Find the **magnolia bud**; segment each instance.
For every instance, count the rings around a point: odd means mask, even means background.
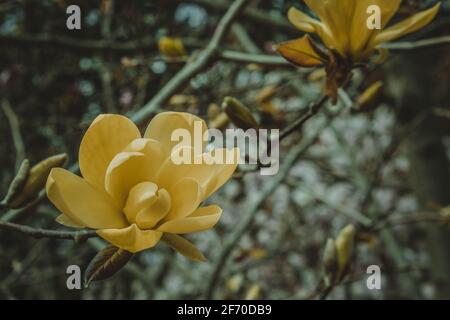
[[[337,252],[334,240],[331,238],[329,238],[326,243],[323,254],[322,263],[323,267],[325,284],[327,287],[331,286],[334,282],[336,278],[337,272],[338,274],[338,269]]]
[[[221,112],[221,108],[215,103],[210,103],[207,110],[207,115],[210,120],[211,120],[217,117]]]
[[[381,92],[381,90],[383,86],[383,82],[381,81],[377,81],[364,90],[364,91],[357,99],[358,112],[359,111],[366,111],[372,109],[372,108],[376,103]]]
[[[450,206],[446,206],[448,207],[445,207],[440,210],[440,214],[442,218],[442,223],[444,223],[446,225],[450,226]]]
[[[225,97],[222,104],[222,108],[231,120],[233,124],[242,129],[246,130],[252,128],[258,128],[258,124],[251,113],[248,108],[235,98],[231,97]]]
[[[228,116],[225,112],[221,112],[221,113],[214,118],[214,119],[209,122],[209,128],[214,129],[223,130],[227,127],[230,122],[230,120]]]
[[[9,205],[16,195],[21,191],[27,180],[29,175],[30,169],[29,161],[28,159],[24,159],[21,164],[19,169],[16,175],[10,185],[7,193],[3,201],[2,201],[5,205],[9,206]]]
[[[261,295],[261,289],[259,285],[255,284],[251,286],[246,293],[245,298],[245,300],[253,300],[260,299]]]
[[[338,275],[337,280],[340,281],[345,275],[348,270],[353,253],[355,232],[355,229],[353,225],[349,225],[342,229],[335,241],[336,249],[337,253],[338,267]]]
[[[313,70],[308,76],[308,80],[312,82],[316,82],[321,81],[326,78],[326,72],[325,68],[320,68]]]
[[[228,279],[226,283],[227,288],[231,291],[235,293],[239,291],[241,288],[244,281],[244,279],[242,275],[241,274],[237,274]]]
[[[9,207],[14,209],[18,208],[35,199],[38,195],[40,191],[44,188],[49,174],[52,168],[56,167],[60,167],[64,165],[67,160],[67,154],[59,154],[50,157],[44,160],[33,166],[29,172],[26,182],[15,195],[15,196],[11,198],[8,204]]]
[[[169,58],[179,58],[186,57],[186,51],[182,42],[181,39],[178,38],[162,37],[159,41],[158,45],[160,53],[164,56],[168,57]]]
[[[270,85],[265,87],[260,90],[255,98],[256,102],[259,103],[264,103],[270,101],[276,94],[278,90],[278,87],[274,85]]]

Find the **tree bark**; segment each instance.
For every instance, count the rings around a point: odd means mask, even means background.
[[[450,46],[443,46],[433,49],[411,51],[395,58],[392,64],[388,67],[387,86],[391,91],[398,108],[398,124],[402,127],[408,127],[422,115],[422,120],[408,137],[403,148],[410,162],[409,181],[422,209],[428,210],[450,205],[450,163],[443,142],[444,135],[448,134],[449,120],[433,115],[433,108],[449,108],[450,94],[449,90],[450,64],[449,56]],[[426,246],[430,257],[430,276],[436,288],[435,298],[444,299],[450,299],[450,231],[448,227],[434,224],[423,225],[423,231],[427,240]]]

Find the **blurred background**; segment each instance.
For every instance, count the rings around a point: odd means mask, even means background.
[[[398,46],[384,63],[355,71],[351,84],[340,95],[337,106],[326,105],[324,110],[283,141],[280,151],[281,168],[278,176],[264,176],[248,168],[240,168],[232,179],[208,201],[219,204],[225,211],[214,230],[188,236],[209,259],[204,263],[191,262],[162,243],[138,255],[111,279],[97,282],[83,290],[67,290],[67,266],[75,264],[84,269],[95,254],[107,244],[96,237],[78,245],[71,240],[37,239],[7,230],[0,230],[0,299],[192,299],[208,297],[231,299],[306,299],[316,297],[323,277],[323,252],[327,238],[335,238],[346,225],[353,224],[356,229],[353,253],[347,275],[327,296],[332,299],[450,299],[450,235],[448,206],[450,202],[450,43],[431,46]],[[76,163],[81,137],[94,118],[101,113],[133,114],[151,100],[177,72],[207,45],[219,21],[233,1],[226,0],[76,1],[54,0],[1,0],[0,8],[0,198],[4,196],[23,158],[34,164],[52,155],[63,152],[69,154],[69,165]],[[273,54],[272,45],[302,35],[287,21],[286,12],[291,5],[308,10],[302,1],[274,0],[253,0],[233,23],[218,50],[269,56],[271,63],[253,63],[225,57],[216,60],[181,87],[157,110],[187,111],[199,115],[213,127],[222,129],[234,126],[219,108],[225,96],[235,97],[249,108],[262,127],[284,129],[323,95],[324,72],[319,69],[300,69],[283,63]],[[24,209],[0,211],[0,220],[47,229],[65,229],[54,221],[57,211],[45,198]],[[450,1],[442,1],[442,7],[434,21],[423,30],[400,40],[404,43],[450,35]],[[432,5],[438,1],[405,0],[395,19],[400,19]],[[81,30],[68,30],[66,8],[72,4],[80,5],[82,15]],[[382,290],[368,290],[366,268],[374,264],[381,267]],[[364,89],[379,81],[384,85],[376,94],[363,96]]]

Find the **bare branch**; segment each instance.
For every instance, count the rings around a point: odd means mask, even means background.
[[[318,113],[328,99],[328,96],[323,96],[318,102],[312,105],[306,113],[305,113],[291,124],[281,133],[279,137],[280,141],[284,139],[291,134],[296,131],[299,131],[308,120]]]
[[[11,106],[8,100],[2,98],[2,104],[1,102],[2,109],[9,123],[12,137],[13,141],[16,151],[16,171],[19,167],[25,157],[25,147],[22,136],[20,130],[19,120],[17,116]]]
[[[247,10],[242,11],[245,18],[251,21],[265,25],[274,27],[289,33],[294,33],[298,32],[296,28],[291,24],[288,21],[284,16],[278,15],[273,15],[269,13],[264,10],[254,7],[245,9]],[[220,0],[190,0],[189,2],[197,4],[206,8],[212,11],[222,12],[228,9],[230,5],[228,1]],[[180,0],[176,0],[177,2],[181,2]]]
[[[0,221],[0,229],[18,232],[35,238],[49,238],[56,239],[73,240],[77,242],[81,242],[89,238],[93,237],[97,237],[95,230],[69,231],[64,231],[50,230],[38,228],[35,228],[27,226],[14,223]]]
[[[250,64],[251,63],[260,65],[277,67],[281,66],[285,66],[292,67],[292,65],[280,56],[261,54],[255,54],[226,50],[221,53],[221,57],[222,59],[238,63]]]
[[[411,42],[398,42],[386,43],[382,45],[379,46],[390,50],[399,51],[410,50],[434,46],[444,44],[450,44],[450,36],[441,36],[443,37],[438,37],[426,39],[419,40]]]
[[[143,121],[165,103],[176,91],[182,87],[191,79],[196,75],[208,67],[218,56],[218,48],[228,31],[233,21],[238,15],[240,11],[249,1],[247,0],[236,0],[222,18],[217,27],[210,42],[204,50],[200,52],[193,62],[186,64],[151,100],[133,115],[131,116],[132,120],[138,123]]]

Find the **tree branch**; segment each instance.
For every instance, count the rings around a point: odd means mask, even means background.
[[[9,123],[14,146],[16,150],[16,171],[20,166],[20,165],[25,157],[25,147],[22,136],[20,131],[19,120],[17,116],[11,106],[8,100],[4,98],[1,102],[1,106],[4,113]]]
[[[269,13],[264,10],[254,7],[248,8],[243,11],[245,18],[253,22],[273,27],[286,32],[293,33],[298,32],[296,28],[291,24],[288,21],[284,16],[278,15],[274,15]],[[228,9],[230,5],[229,1],[219,0],[189,0],[189,2],[202,6],[212,11],[222,12]],[[176,0],[177,2],[181,2],[180,0]]]
[[[311,106],[310,106],[309,110],[291,124],[282,132],[281,131],[280,138],[279,136],[280,141],[284,139],[295,131],[296,131],[300,130],[307,121],[311,118],[318,113],[328,99],[328,96],[323,96],[319,101]]]
[[[70,37],[47,34],[0,34],[0,44],[5,45],[26,45],[24,46],[35,45],[49,46],[53,45],[61,47],[66,47],[70,49],[90,51],[109,51],[127,52],[132,51],[147,50],[152,48],[156,48],[156,43],[153,37],[149,36],[134,40],[122,42],[118,42],[110,40],[98,39],[81,39]]]
[[[236,0],[229,8],[219,23],[207,47],[202,51],[198,55],[193,62],[187,64],[155,95],[150,101],[134,114],[130,117],[133,121],[138,123],[143,121],[165,103],[175,92],[183,86],[193,77],[208,67],[218,56],[218,48],[228,31],[233,21],[238,15],[240,11],[250,0]]]
[[[262,190],[253,201],[246,206],[247,210],[242,215],[243,217],[231,234],[225,239],[224,244],[214,263],[212,271],[205,288],[205,299],[212,299],[216,288],[219,282],[222,273],[231,254],[241,238],[250,228],[254,221],[256,214],[261,206],[273,192],[283,181],[288,174],[291,168],[297,160],[310,146],[314,144],[320,134],[322,129],[332,120],[329,118],[314,135],[307,140],[300,143],[293,147],[284,159],[279,171],[278,174],[265,184]]]
[[[291,64],[281,57],[279,56],[263,54],[255,54],[239,52],[237,51],[226,50],[221,53],[222,59],[238,63],[250,64],[251,63],[267,66],[275,66],[273,67],[285,66],[292,67],[292,64]]]
[[[7,222],[0,221],[0,229],[4,230],[8,230],[17,232],[36,238],[49,238],[56,239],[73,240],[78,243],[82,242],[87,239],[93,237],[97,237],[95,230],[69,231],[60,231],[43,229],[39,228],[35,228],[23,225]]]
[[[387,43],[380,45],[380,47],[395,51],[400,51],[418,49],[428,47],[430,47],[442,44],[450,44],[450,36],[440,36],[442,37],[437,37],[433,38],[425,39],[409,42],[405,41],[406,42],[397,42]]]

